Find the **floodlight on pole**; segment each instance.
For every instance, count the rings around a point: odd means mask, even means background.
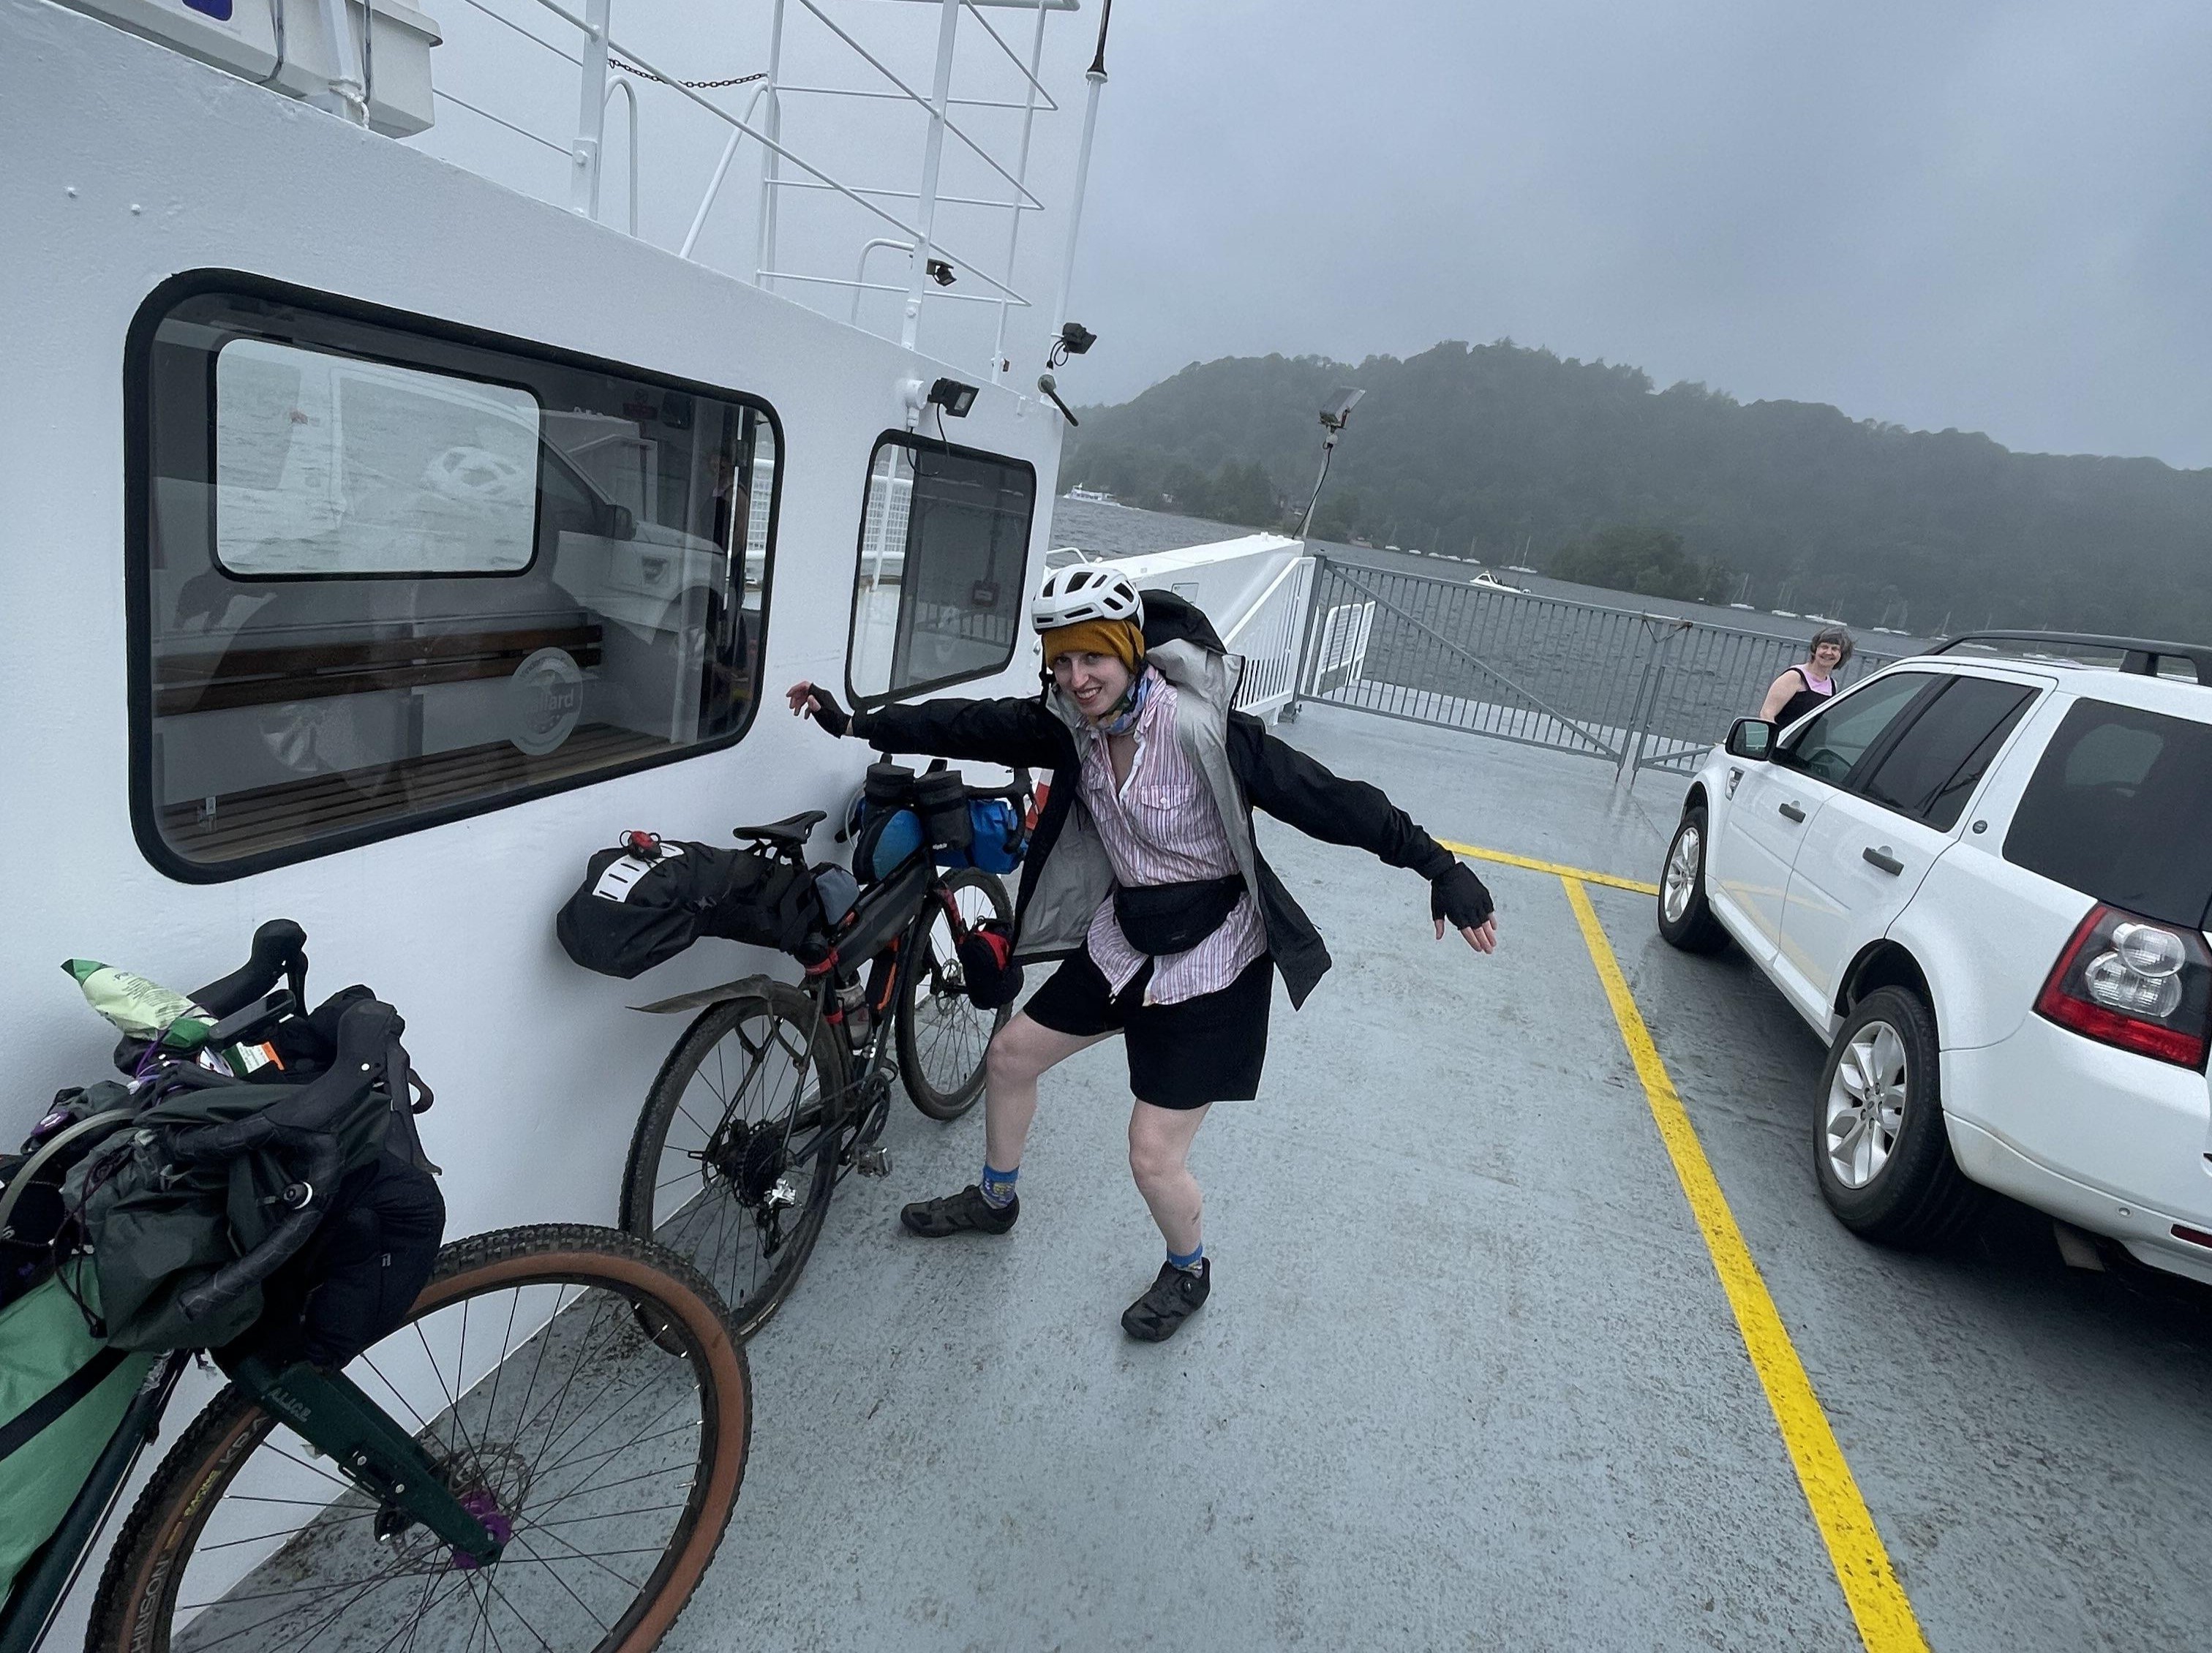
[[[1327,477],[1336,441],[1349,420],[1353,409],[1364,397],[1364,391],[1355,387],[1340,386],[1318,414],[1324,433],[1324,452],[1319,476],[1302,521],[1298,536],[1302,541],[1306,538],[1318,499]]]

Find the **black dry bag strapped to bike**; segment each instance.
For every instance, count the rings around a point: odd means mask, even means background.
[[[395,1328],[428,1278],[443,1231],[444,1207],[415,1130],[412,1112],[429,1103],[399,1041],[405,1024],[394,1009],[355,987],[301,1021],[335,1027],[318,1077],[299,1085],[252,1083],[184,1062],[167,1066],[143,1088],[138,1115],[70,1170],[64,1203],[91,1250],[106,1341],[120,1349],[228,1348],[246,1340],[280,1357],[338,1365]]]
[[[686,841],[663,841],[647,833],[629,833],[617,847],[592,854],[585,878],[557,913],[556,934],[572,961],[595,972],[628,980],[684,951],[702,937],[716,937],[787,951],[799,950],[823,920],[822,902],[806,871],[764,854]]]

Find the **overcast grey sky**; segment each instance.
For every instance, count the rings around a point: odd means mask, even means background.
[[[1117,8],[1082,254],[1069,307],[1104,340],[1061,380],[1083,401],[1121,399],[1192,361],[1242,354],[1409,355],[1444,338],[1516,341],[1644,367],[1661,385],[1692,378],[1738,396],[1831,401],[1855,416],[1980,430],[2017,449],[2154,455],[2180,465],[2212,464],[2212,6],[2164,0],[2107,6],[1986,0],[1778,7],[1769,0],[1565,0],[1511,6],[1452,0],[1122,0]],[[617,0],[617,23],[689,75],[750,66],[766,5]],[[878,39],[927,45],[933,8],[842,4],[832,12]],[[643,191],[648,237],[680,240],[701,181]],[[1058,22],[1051,58],[1062,87],[1088,57],[1097,0]],[[1040,128],[1040,176],[1062,176],[1078,120],[1074,102]],[[476,163],[497,143],[445,112],[431,145]],[[442,77],[473,47],[461,0],[446,0]],[[1057,263],[1058,222],[1024,230],[1033,260]],[[574,119],[573,78],[550,94],[547,125]],[[703,239],[736,245],[749,205]],[[714,139],[693,133],[691,173],[712,160]],[[648,161],[685,152],[652,134]],[[970,243],[1004,241],[980,225],[958,228]]]

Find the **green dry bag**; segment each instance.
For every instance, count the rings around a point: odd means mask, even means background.
[[[58,1277],[51,1277],[0,1311],[0,1598],[11,1589],[18,1571],[57,1529],[157,1357],[110,1349],[92,1335],[81,1310]],[[96,1296],[97,1285],[90,1270],[70,1263],[84,1294]]]

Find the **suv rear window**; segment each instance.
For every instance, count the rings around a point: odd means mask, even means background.
[[[2044,756],[2022,799],[2002,848],[2006,860],[2106,902],[2160,921],[2202,929],[2212,908],[2212,838],[2204,823],[2212,817],[2212,725],[2085,699],[2069,711]]]

